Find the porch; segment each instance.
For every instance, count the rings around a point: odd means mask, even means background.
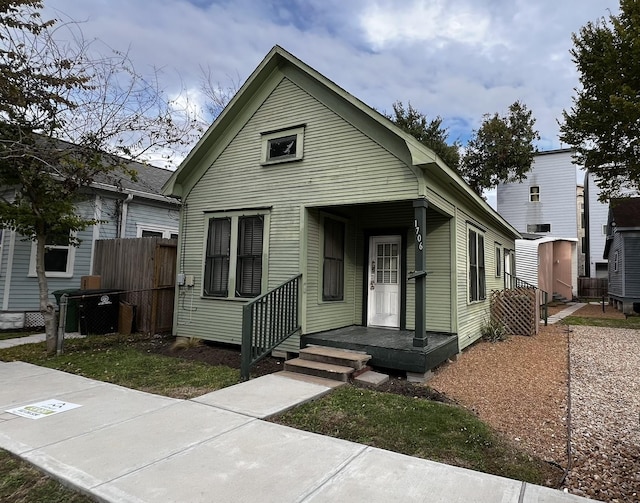
[[[458,353],[458,339],[456,334],[437,332],[427,332],[427,346],[418,348],[413,345],[414,331],[410,330],[399,330],[353,325],[345,327],[301,336],[300,346],[317,345],[365,352],[372,357],[368,364],[376,367],[420,373],[424,373],[436,367]]]

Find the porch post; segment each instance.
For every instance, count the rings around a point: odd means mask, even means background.
[[[415,243],[415,272],[409,275],[409,278],[415,278],[415,334],[413,340],[413,347],[427,347],[426,322],[426,249],[425,243],[426,229],[426,217],[428,204],[426,199],[418,199],[413,202],[414,211]]]

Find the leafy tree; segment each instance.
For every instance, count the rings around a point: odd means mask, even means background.
[[[87,193],[87,188],[95,181],[115,183],[124,176],[135,178],[135,173],[120,156],[136,159],[155,150],[165,151],[169,145],[177,146],[188,142],[192,124],[187,121],[176,123],[176,109],[163,96],[156,79],[148,81],[138,75],[125,54],[111,51],[104,55],[91,51],[96,43],[86,44],[76,23],[41,19],[42,0],[8,0],[0,3],[0,227],[14,230],[36,243],[36,270],[39,287],[39,303],[47,335],[47,350],[50,354],[56,351],[57,326],[54,308],[49,302],[45,263],[46,243],[78,245],[75,233],[96,223],[92,217],[78,213],[77,204]]]
[[[510,105],[508,116],[501,116],[497,113],[485,116],[480,128],[474,132],[467,145],[459,167],[459,172],[476,193],[482,196],[483,190],[497,186],[501,182],[505,183],[522,181],[530,170],[536,149],[532,143],[540,137],[538,131],[534,129],[535,120],[527,106],[517,101]]]
[[[620,15],[610,15],[608,19],[602,18],[595,22],[590,22],[572,37],[574,46],[570,52],[580,74],[580,88],[576,89],[572,109],[563,111],[563,121],[560,126],[560,139],[575,149],[574,161],[594,173],[601,192],[600,200],[606,200],[621,195],[621,191],[625,186],[636,190],[640,189],[640,3],[634,0],[620,0]]]
[[[457,169],[459,162],[459,145],[457,141],[452,144],[447,144],[448,134],[447,129],[442,127],[442,118],[438,116],[430,121],[427,120],[426,116],[417,110],[409,102],[406,110],[402,102],[396,101],[393,105],[393,115],[386,116],[403,130],[413,136],[419,141],[432,150],[444,161],[446,165],[453,169]]]

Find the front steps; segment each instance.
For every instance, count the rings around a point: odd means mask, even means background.
[[[343,382],[347,382],[354,374],[364,370],[371,356],[363,353],[342,350],[328,347],[316,346],[311,346],[300,350],[299,357],[285,361],[284,366],[285,371],[314,376]]]

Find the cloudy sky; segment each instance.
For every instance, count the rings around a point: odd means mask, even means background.
[[[578,76],[569,53],[572,33],[588,22],[618,11],[618,0],[150,0],[44,0],[49,12],[83,22],[82,29],[86,38],[99,38],[115,49],[127,50],[142,74],[153,67],[162,68],[161,78],[168,94],[185,88],[197,94],[203,68],[210,68],[214,80],[226,87],[245,80],[274,44],[278,44],[381,113],[390,111],[395,100],[409,102],[429,117],[442,116],[451,140],[465,141],[479,124],[484,113],[505,112],[512,101],[521,100],[533,111],[542,138],[537,146],[541,150],[559,149],[558,124],[562,110],[569,107]]]

